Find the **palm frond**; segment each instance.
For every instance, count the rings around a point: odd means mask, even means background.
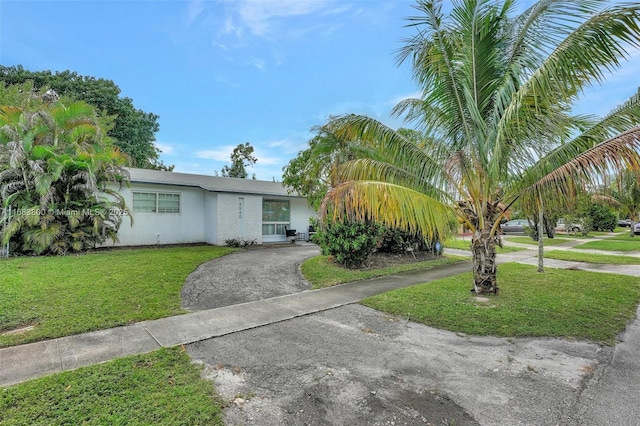
[[[321,220],[340,221],[346,219],[357,221],[371,220],[395,228],[406,230],[410,232],[421,231],[429,238],[437,237],[443,238],[450,232],[448,220],[454,213],[448,205],[421,193],[402,186],[382,182],[364,181],[350,181],[339,185],[331,190],[324,199],[320,211]]]

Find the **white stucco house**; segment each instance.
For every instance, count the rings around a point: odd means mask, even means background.
[[[315,217],[315,212],[309,208],[305,198],[289,193],[281,183],[254,180],[230,178],[131,168],[130,173],[131,185],[120,190],[133,217],[133,227],[128,218],[124,218],[118,234],[120,242],[115,245],[127,246],[161,244],[204,243],[224,246],[227,239],[255,240],[258,244],[286,241],[285,228],[299,232],[299,238],[306,238],[311,219]]]

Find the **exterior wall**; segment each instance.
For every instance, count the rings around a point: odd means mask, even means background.
[[[290,228],[304,234],[307,239],[310,218],[315,217],[315,212],[308,207],[305,199],[301,198],[235,193],[214,192],[195,187],[166,184],[145,184],[133,182],[129,188],[124,188],[120,191],[133,215],[134,223],[131,227],[129,218],[124,218],[118,234],[120,241],[115,245],[128,246],[164,244],[197,243],[204,242],[215,245],[225,245],[225,240],[232,239],[255,240],[258,244],[287,241],[284,235],[262,236],[262,198],[290,200]],[[133,212],[133,192],[174,193],[180,194],[180,213],[167,213]],[[109,246],[113,244],[109,241],[103,245]]]
[[[121,193],[124,197],[127,205],[132,212],[134,221],[131,227],[128,218],[124,219],[118,234],[120,242],[116,245],[142,245],[205,242],[204,231],[204,197],[205,193],[202,189],[176,186],[132,183],[130,187],[122,189]],[[159,213],[133,212],[133,192],[180,193],[180,213]],[[106,245],[111,245],[109,241]]]
[[[309,225],[311,225],[311,218],[316,218],[316,213],[308,205],[306,199],[300,198],[293,198],[290,200],[291,210],[291,229],[295,229],[299,233],[305,233],[304,238],[305,240],[309,238],[308,231]]]
[[[207,244],[218,245],[217,236],[217,216],[218,194],[210,192],[205,192],[204,204],[205,208],[204,213],[204,240]]]
[[[217,238],[215,244],[220,245],[224,245],[225,240],[233,238],[245,240],[256,240],[258,244],[262,244],[262,197],[257,195],[243,194],[231,194],[219,193],[217,196]]]

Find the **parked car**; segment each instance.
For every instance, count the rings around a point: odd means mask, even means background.
[[[631,220],[629,219],[620,219],[619,221],[618,219],[617,225],[620,227],[630,227],[631,225]]]
[[[639,235],[640,233],[640,222],[638,223],[636,223],[633,228],[633,232],[635,235]]]
[[[577,223],[572,223],[568,225],[566,223],[564,218],[560,218],[562,219],[559,219],[555,228],[556,233],[557,232],[570,232],[574,233],[581,232],[583,228],[581,224]]]
[[[530,227],[529,221],[526,219],[514,219],[501,224],[501,229],[504,234],[511,233],[520,233],[525,234],[525,227]]]

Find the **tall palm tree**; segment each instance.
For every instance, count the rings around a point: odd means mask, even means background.
[[[453,211],[473,232],[474,291],[478,293],[497,293],[495,247],[499,242],[499,223],[509,207],[518,200],[538,211],[542,200],[545,208],[574,196],[578,187],[597,184],[600,173],[640,167],[640,101],[635,97],[603,118],[571,115],[570,109],[584,88],[602,81],[606,72],[615,70],[631,49],[640,47],[640,3],[617,5],[601,10],[602,1],[541,0],[517,16],[515,1],[465,0],[454,2],[452,11],[446,17],[442,11],[442,2],[437,0],[419,0],[415,6],[420,15],[409,18],[409,26],[418,30],[399,52],[399,62],[411,60],[414,78],[421,90],[421,98],[402,101],[393,111],[415,125],[431,139],[432,152],[422,151],[412,140],[366,116],[346,115],[333,120],[324,127],[336,135],[370,144],[387,158],[381,159],[358,159],[345,163],[339,170],[341,184],[332,189],[323,202],[322,211],[328,220],[369,218],[396,227],[421,231],[427,235],[446,235],[446,218]]]

